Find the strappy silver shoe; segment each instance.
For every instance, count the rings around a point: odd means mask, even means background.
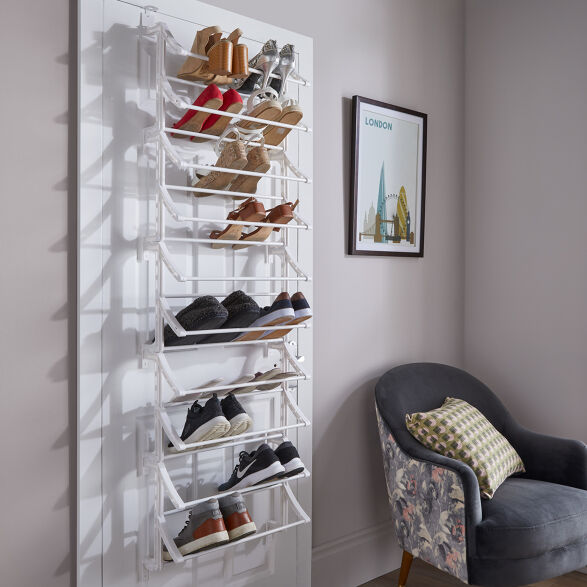
[[[261,70],[262,73],[257,73],[251,72],[249,76],[244,80],[238,80],[233,87],[244,93],[251,93],[258,87],[262,89],[266,88],[271,74],[279,64],[279,54],[277,44],[275,40],[271,39],[264,44],[260,52],[249,61],[249,68]]]
[[[285,93],[286,81],[295,68],[296,62],[294,45],[290,44],[285,44],[279,52],[279,63],[277,67],[277,73],[279,73],[280,77],[271,79],[270,85],[278,94],[280,100]]]

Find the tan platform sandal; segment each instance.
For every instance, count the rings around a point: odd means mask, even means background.
[[[276,224],[288,224],[294,217],[293,212],[299,203],[299,199],[293,204],[289,202],[285,204],[281,204],[269,210],[267,215],[264,220],[265,223]],[[239,240],[243,241],[243,244],[234,244],[233,247],[236,250],[248,247],[247,241],[262,242],[266,240],[273,231],[280,232],[280,227],[261,226],[250,233],[241,236]]]
[[[247,164],[247,156],[244,143],[240,140],[228,143],[223,148],[214,166],[238,170],[243,169]],[[211,170],[209,174],[198,179],[193,185],[194,188],[222,190],[236,177],[236,174],[229,172]],[[204,197],[212,194],[194,192],[194,196],[199,197]]]
[[[194,81],[201,81],[213,83],[215,76],[209,69],[207,61],[192,56],[188,56],[182,65],[177,75],[179,78]],[[211,26],[198,31],[192,45],[191,52],[202,56],[206,56],[213,43],[213,36],[221,32],[220,26]]]
[[[267,149],[262,145],[249,149],[247,156],[247,162],[243,170],[258,173],[266,173],[270,168],[270,161]],[[234,180],[230,186],[229,191],[251,193],[255,193],[257,188],[258,183],[262,178],[258,176],[238,175]],[[244,196],[235,196],[235,199],[244,199]]]
[[[277,122],[293,125],[297,125],[303,117],[303,112],[300,106],[296,103],[292,101],[288,101],[282,109],[281,115],[274,120]],[[277,146],[282,142],[292,129],[270,125],[268,125],[263,132],[264,134],[265,143],[273,146]]]
[[[239,206],[240,207],[228,213],[227,220],[236,221],[241,221],[256,222],[262,220],[266,214],[264,205],[253,197],[250,197]],[[243,225],[229,224],[223,231],[215,230],[210,233],[209,238],[216,241],[227,240],[239,240],[244,227]],[[221,248],[228,245],[220,243],[213,243],[211,248]]]
[[[278,101],[272,98],[265,98],[255,105],[253,105],[250,98],[247,104],[247,110],[244,114],[247,116],[260,119],[259,121],[240,120],[237,126],[245,130],[260,130],[267,126],[262,120],[266,120],[270,121],[275,120],[281,115],[282,108]]]

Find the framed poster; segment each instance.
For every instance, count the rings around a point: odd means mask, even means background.
[[[424,226],[427,118],[426,114],[358,96],[352,96],[353,120],[351,175],[351,208],[349,234],[349,254],[405,256],[423,257],[424,247]]]

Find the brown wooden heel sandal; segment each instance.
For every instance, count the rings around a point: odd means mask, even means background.
[[[281,204],[267,211],[268,213],[263,222],[273,224],[288,224],[293,218],[293,212],[299,203],[299,199],[293,204],[289,202],[285,204]],[[261,226],[250,233],[241,236],[239,240],[244,241],[264,242],[269,237],[272,231],[280,232],[280,227]],[[250,244],[234,244],[233,248],[237,250],[250,246]]]
[[[236,221],[241,221],[256,222],[262,220],[266,214],[264,205],[252,197],[242,203],[239,207],[228,214],[227,220]],[[211,232],[209,238],[215,240],[239,240],[241,236],[244,225],[229,224],[223,231],[217,230]],[[217,243],[213,243],[211,248],[221,248],[228,245]]]
[[[232,66],[231,77],[234,79],[243,79],[249,77],[248,56],[248,49],[247,45],[238,42],[243,33],[238,27],[228,36],[228,40],[232,43],[233,47],[232,58]]]
[[[233,55],[233,43],[227,39],[222,39],[222,33],[220,32],[212,35],[212,41],[213,43],[207,53],[208,59],[209,57],[208,68],[209,72],[215,75],[224,76],[231,75]]]
[[[214,167],[220,167],[239,170],[247,165],[247,157],[245,147],[242,141],[238,140],[226,144],[223,149]],[[192,187],[197,188],[223,190],[237,175],[233,173],[213,170],[207,175],[199,179]],[[212,194],[194,192],[195,197],[202,197],[211,195]]]

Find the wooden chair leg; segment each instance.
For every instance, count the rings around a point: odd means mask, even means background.
[[[406,551],[403,552],[401,567],[399,575],[398,587],[405,587],[413,559],[413,555]]]

